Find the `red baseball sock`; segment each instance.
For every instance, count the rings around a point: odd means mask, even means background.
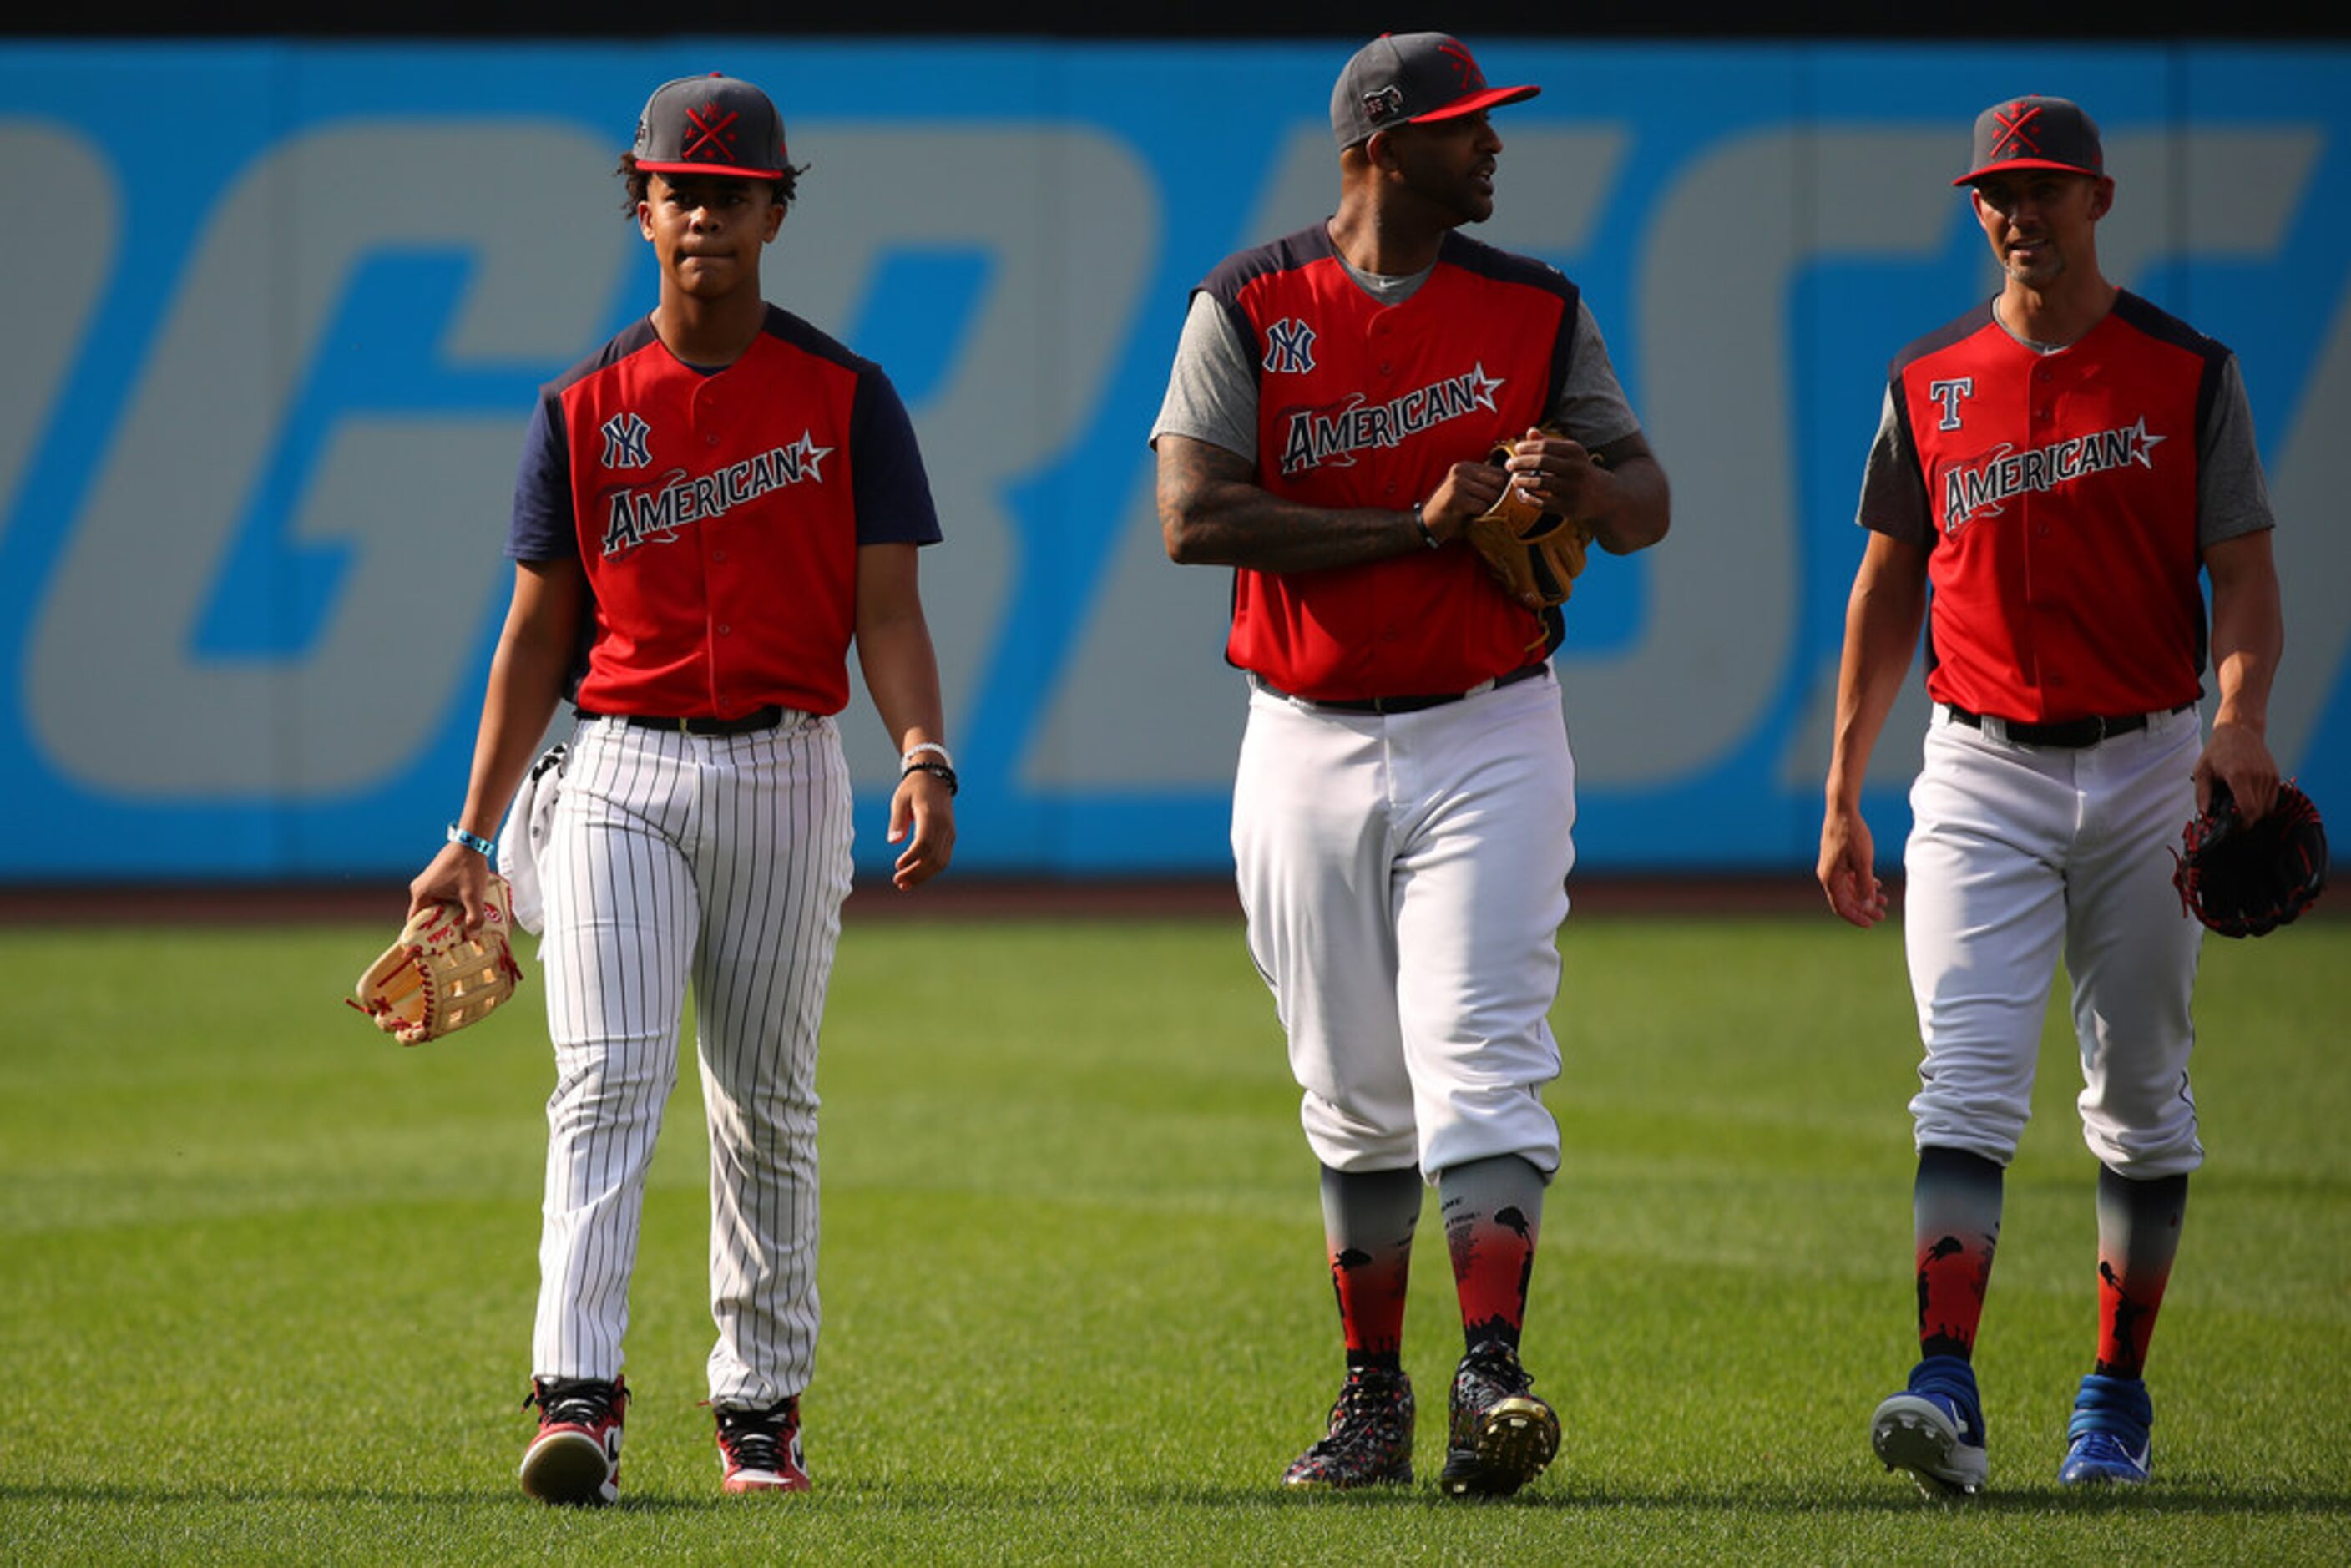
[[[1544,1179],[1535,1166],[1516,1155],[1469,1163],[1441,1173],[1437,1188],[1468,1346],[1498,1340],[1514,1348],[1520,1343],[1539,1233]]]
[[[1947,1355],[1970,1359],[1996,1250],[2003,1197],[2002,1167],[1981,1156],[1949,1148],[1929,1147],[1920,1149],[1913,1201],[1917,1269],[1918,1333],[1922,1356]]]
[[[1328,1254],[1350,1368],[1399,1369],[1412,1243],[1425,1186],[1417,1169],[1350,1173],[1324,1169],[1322,1187]]]
[[[2186,1175],[2137,1181],[2102,1167],[2096,1190],[2099,1244],[2099,1326],[2095,1373],[2132,1379],[2142,1375],[2150,1339],[2177,1251],[2184,1213],[2188,1179]]]

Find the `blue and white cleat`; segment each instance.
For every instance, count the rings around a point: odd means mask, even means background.
[[[2069,1448],[2058,1475],[2062,1484],[2144,1484],[2151,1479],[2151,1402],[2141,1381],[2093,1375],[2084,1377],[2068,1428]]]
[[[1912,1373],[1907,1390],[1883,1401],[1872,1417],[1872,1449],[1888,1469],[1907,1469],[1924,1494],[1936,1498],[1977,1495],[1988,1479],[1988,1460],[1980,1398],[1970,1364],[1955,1356],[1937,1356],[1923,1360]]]

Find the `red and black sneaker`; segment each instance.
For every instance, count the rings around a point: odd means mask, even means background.
[[[1536,1478],[1552,1460],[1559,1447],[1561,1427],[1553,1408],[1531,1392],[1531,1382],[1513,1347],[1499,1340],[1479,1343],[1459,1363],[1451,1394],[1447,1456],[1440,1478],[1441,1490],[1447,1496],[1508,1496]]]
[[[1327,1432],[1287,1468],[1281,1480],[1285,1487],[1342,1490],[1386,1484],[1409,1484],[1413,1479],[1412,1452],[1416,1406],[1410,1382],[1401,1371],[1360,1367],[1351,1369],[1330,1413]]]
[[[788,1396],[764,1410],[716,1408],[716,1445],[722,1456],[724,1491],[731,1493],[809,1491],[812,1486],[802,1457],[798,1396]]]
[[[622,1427],[628,1399],[623,1378],[608,1382],[597,1379],[535,1379],[525,1406],[538,1406],[540,1413],[538,1433],[525,1452],[519,1469],[522,1489],[529,1496],[552,1504],[595,1505],[617,1502]]]

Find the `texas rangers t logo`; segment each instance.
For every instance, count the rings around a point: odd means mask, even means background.
[[[1961,399],[1973,396],[1973,380],[1970,376],[1930,381],[1928,384],[1928,395],[1942,410],[1938,428],[1945,432],[1961,428],[1958,406]]]

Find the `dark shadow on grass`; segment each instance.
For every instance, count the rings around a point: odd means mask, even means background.
[[[0,1482],[0,1504],[18,1500],[90,1504],[96,1506],[274,1505],[299,1502],[382,1505],[394,1507],[512,1505],[533,1510],[544,1507],[513,1488],[433,1490],[354,1487],[297,1487],[132,1485],[117,1482],[18,1484]],[[554,1511],[587,1515],[606,1511],[620,1513],[690,1511],[700,1506],[696,1499],[625,1496],[612,1509],[563,1508]]]
[[[1270,1510],[1292,1508],[1612,1511],[1888,1514],[1937,1512],[2094,1516],[2108,1514],[2211,1517],[2280,1517],[2351,1515],[2351,1490],[2252,1491],[2202,1482],[2160,1482],[2146,1488],[2065,1489],[2052,1484],[1963,1499],[1932,1500],[1906,1484],[1859,1484],[1798,1490],[1751,1485],[1723,1489],[1615,1489],[1582,1485],[1569,1479],[1543,1483],[1510,1498],[1457,1500],[1444,1496],[1432,1486],[1375,1488],[1348,1492],[1289,1492],[1268,1487],[1208,1483],[1153,1485],[1121,1489],[1116,1495],[1134,1504]]]
[[[1121,1485],[1089,1482],[1036,1486],[874,1480],[823,1482],[811,1497],[753,1500],[747,1507],[818,1508],[914,1517],[993,1509],[1025,1511],[1108,1507],[1192,1508],[1270,1514],[1291,1510],[1614,1511],[1896,1515],[2174,1515],[2197,1518],[2351,1517],[2351,1490],[2253,1491],[2194,1480],[2083,1490],[2050,1485],[2002,1490],[1970,1499],[1933,1500],[1892,1480],[1793,1490],[1755,1485],[1714,1489],[1614,1489],[1580,1485],[1569,1479],[1547,1482],[1509,1498],[1452,1499],[1429,1483],[1343,1492],[1290,1490],[1256,1482]],[[0,1503],[21,1500],[98,1506],[266,1505],[296,1502],[450,1507],[507,1506],[534,1510],[543,1507],[512,1490],[134,1485],[117,1482],[26,1484],[0,1482]],[[747,1500],[717,1494],[662,1495],[629,1493],[612,1509],[562,1509],[556,1511],[588,1516],[741,1512]]]

